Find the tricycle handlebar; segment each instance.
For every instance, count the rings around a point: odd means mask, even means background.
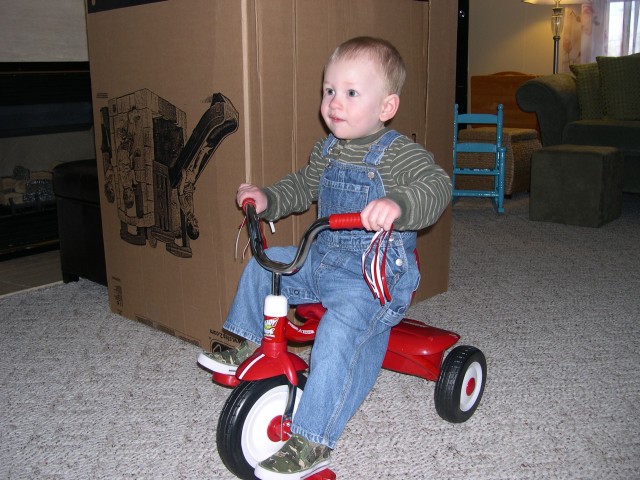
[[[281,263],[270,259],[265,252],[265,245],[260,220],[255,208],[255,203],[251,200],[245,200],[242,207],[245,212],[249,235],[250,248],[257,262],[264,268],[274,273],[289,275],[298,271],[305,261],[312,243],[319,233],[327,229],[338,230],[359,229],[363,228],[359,213],[334,214],[327,217],[319,218],[309,226],[302,236],[293,260],[288,264]]]

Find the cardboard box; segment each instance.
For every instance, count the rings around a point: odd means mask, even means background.
[[[91,1],[87,3],[88,37],[100,181],[104,188],[101,200],[111,310],[161,329],[210,350],[236,341],[221,330],[245,262],[234,259],[234,245],[242,216],[235,204],[236,187],[245,180],[263,186],[306,164],[313,142],[326,135],[319,113],[323,67],[330,52],[342,41],[357,35],[385,36],[399,48],[410,71],[399,114],[391,126],[423,143],[435,153],[440,164],[450,171],[453,105],[456,8],[445,0],[427,2],[411,0],[394,1],[196,0]],[[447,290],[450,220],[448,211],[437,225],[420,236],[423,281],[416,300]],[[277,234],[268,237],[270,246],[297,243],[300,233],[315,217],[314,211],[277,222]],[[243,231],[240,244],[247,238]]]

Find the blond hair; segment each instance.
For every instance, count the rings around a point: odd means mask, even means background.
[[[376,63],[385,79],[385,82],[388,89],[388,93],[400,95],[403,86],[406,78],[406,70],[403,59],[397,49],[389,42],[383,39],[363,36],[350,39],[339,45],[331,55],[326,66],[337,60],[354,59],[363,56],[371,60]]]

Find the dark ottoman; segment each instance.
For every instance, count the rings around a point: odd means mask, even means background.
[[[530,209],[529,214],[531,220],[552,222],[589,227],[598,227],[619,217],[621,213],[623,157],[620,151],[612,147],[569,145],[559,145],[539,149],[533,153],[532,162],[530,200]]]
[[[58,165],[53,170],[53,187],[56,199],[62,276],[64,282],[77,281],[79,276],[107,286],[104,246],[99,198],[99,189],[97,163],[95,159],[68,162]]]

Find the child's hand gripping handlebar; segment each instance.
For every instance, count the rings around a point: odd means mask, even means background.
[[[363,229],[360,213],[356,212],[352,213],[336,214],[318,219],[307,228],[302,237],[293,260],[288,265],[271,259],[265,254],[266,244],[261,226],[261,221],[255,209],[255,202],[251,199],[245,199],[242,204],[242,208],[245,213],[249,236],[249,244],[254,257],[261,266],[270,272],[288,275],[295,273],[304,263],[308,255],[311,244],[318,234],[327,229],[336,230]],[[362,264],[363,276],[375,298],[379,299],[382,305],[391,299],[387,286],[385,273],[387,248],[391,231],[381,231],[375,234],[369,246],[362,256]],[[366,267],[367,258],[371,255],[370,276]],[[378,255],[382,249],[382,256]]]
[[[251,199],[246,199],[243,203],[242,207],[245,213],[249,236],[250,247],[256,261],[264,268],[271,272],[286,275],[294,274],[304,263],[308,254],[310,246],[319,233],[327,229],[337,230],[342,229],[362,229],[362,224],[359,213],[336,214],[318,219],[307,228],[302,237],[293,260],[288,264],[271,260],[265,253],[265,243],[259,217],[255,209],[255,202]]]

